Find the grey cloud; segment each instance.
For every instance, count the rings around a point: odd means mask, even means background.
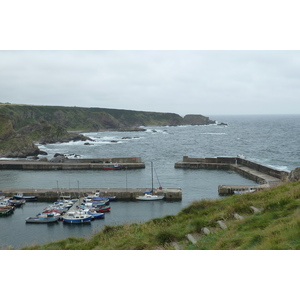
[[[190,113],[198,113],[208,115],[249,113],[247,114],[294,113],[300,110],[299,97],[300,51],[137,51],[100,51],[0,51],[0,102],[6,102],[30,104],[103,107],[151,111],[174,112],[182,115]]]

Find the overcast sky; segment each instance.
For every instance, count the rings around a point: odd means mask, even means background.
[[[0,102],[7,102],[19,104],[52,105],[92,107],[139,110],[146,111],[173,112],[181,115],[190,114],[216,115],[221,114],[289,114],[300,113],[300,51],[179,51],[123,51],[119,50],[113,51],[0,51]]]

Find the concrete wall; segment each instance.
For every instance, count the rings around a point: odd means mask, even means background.
[[[259,182],[264,181],[257,176],[252,175],[246,172],[235,167],[236,164],[244,166],[270,176],[280,179],[281,181],[285,181],[288,178],[289,172],[281,171],[272,168],[267,166],[265,166],[255,162],[237,157],[227,157],[205,158],[191,158],[185,155],[182,162],[175,163],[175,168],[184,168],[207,169],[228,169],[230,168],[239,173],[255,181]]]
[[[65,160],[65,162],[72,163],[77,163],[75,164],[82,163],[111,163],[109,162],[116,163],[121,163],[119,164],[126,163],[142,163],[141,157],[116,157],[112,158],[98,158],[80,159],[71,159]]]
[[[237,163],[250,168],[256,170],[260,172],[271,176],[279,179],[283,181],[288,177],[289,173],[284,171],[280,171],[267,166],[265,166],[249,160],[238,158],[237,159]]]

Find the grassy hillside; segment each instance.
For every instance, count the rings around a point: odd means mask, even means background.
[[[116,129],[120,128],[153,125],[179,125],[184,123],[183,118],[177,114],[169,113],[144,112],[140,111],[124,110],[113,109],[75,107],[53,106],[14,105],[11,104],[0,104],[0,113],[9,117],[13,122],[15,130],[17,130],[27,125],[43,121],[47,121],[55,124],[69,130],[95,131],[99,130]]]
[[[196,201],[176,215],[158,218],[142,224],[128,224],[117,226],[107,226],[101,231],[95,234],[90,238],[78,238],[72,237],[43,245],[36,245],[22,249],[30,249],[48,250],[91,249],[172,249],[179,248],[183,249],[204,250],[218,249],[222,250],[229,249],[243,250],[282,249],[300,249],[300,181],[282,185],[278,187],[250,194],[236,195],[220,200],[210,200]],[[195,244],[189,241],[185,235],[192,234],[197,241]],[[211,234],[204,234],[204,228],[209,230]],[[220,224],[225,224],[227,228],[222,229]],[[236,219],[237,215],[244,219]]]

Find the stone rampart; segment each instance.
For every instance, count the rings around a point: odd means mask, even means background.
[[[247,167],[260,172],[271,176],[280,179],[281,181],[285,181],[288,178],[289,174],[289,172],[282,171],[274,169],[270,167],[263,165],[257,163],[249,160],[240,158],[235,158],[237,159],[237,163],[239,164]]]

